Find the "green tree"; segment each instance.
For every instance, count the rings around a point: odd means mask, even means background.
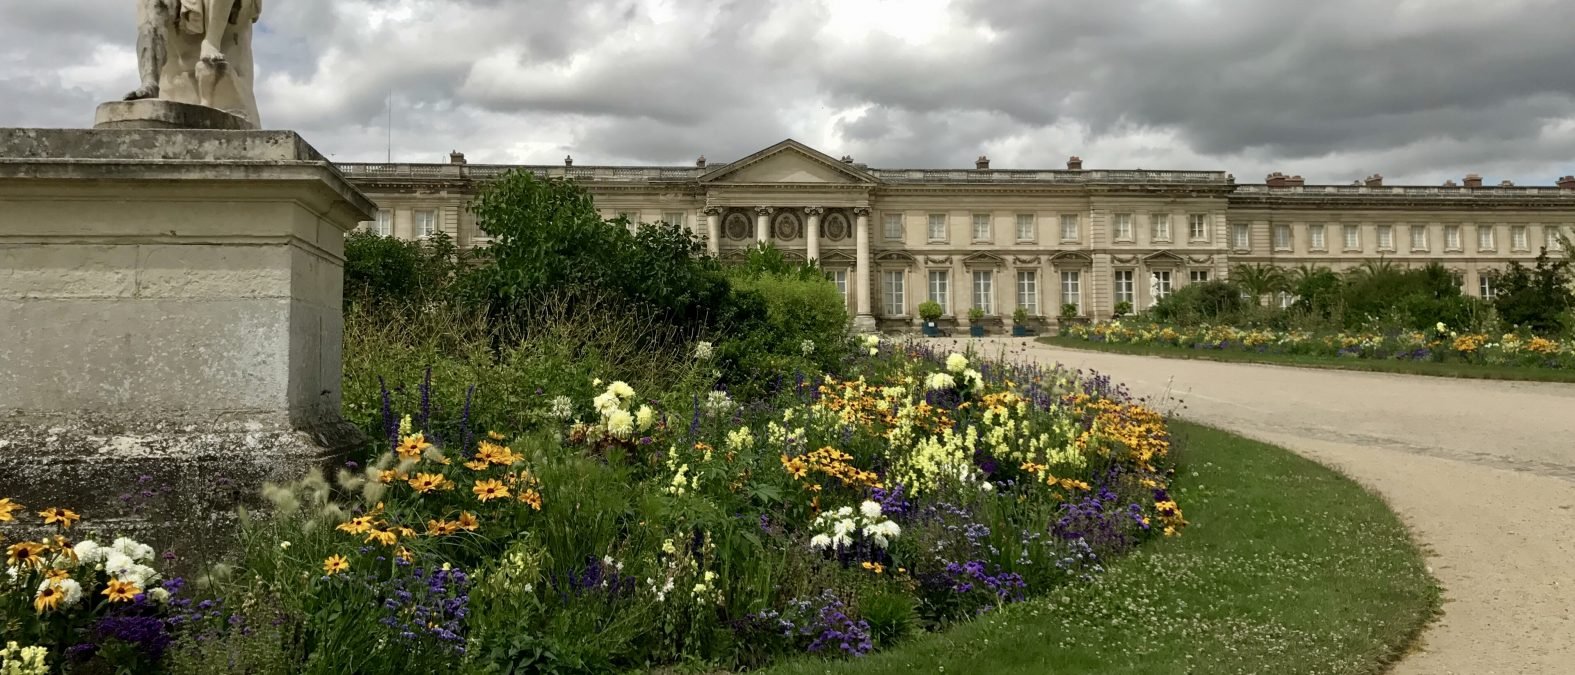
[[[1269,264],[1248,264],[1242,263],[1232,269],[1229,280],[1250,296],[1254,305],[1261,305],[1263,296],[1286,289],[1286,277],[1283,269]]]
[[[363,231],[349,233],[345,241],[345,298],[349,304],[412,303],[452,299],[463,274],[466,257],[446,233],[438,232],[421,241],[402,240]]]
[[[1507,271],[1499,279],[1494,304],[1502,322],[1509,328],[1519,327],[1543,334],[1557,334],[1565,329],[1563,313],[1575,306],[1575,297],[1571,291],[1570,261],[1566,260],[1552,260],[1543,248],[1531,269],[1512,261]]]

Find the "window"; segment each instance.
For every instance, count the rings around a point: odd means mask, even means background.
[[[1289,292],[1281,291],[1275,294],[1280,309],[1290,309],[1295,302],[1296,296]]]
[[[1170,214],[1160,213],[1156,214],[1151,214],[1152,226],[1152,239],[1156,241],[1167,241],[1171,240]]]
[[[973,272],[973,306],[981,310],[987,315],[994,314],[993,301],[993,271],[978,270]]]
[[[974,214],[972,224],[972,237],[974,241],[989,241],[993,240],[991,222],[991,216],[988,214]]]
[[[1326,250],[1325,227],[1323,224],[1315,224],[1309,226],[1309,231],[1310,249],[1319,251]]]
[[[1018,241],[1035,241],[1037,238],[1037,229],[1034,214],[1018,214],[1016,217],[1016,233]]]
[[[1131,270],[1119,270],[1114,272],[1114,298],[1116,302],[1126,302],[1130,304],[1134,303],[1134,272]]]
[[[828,279],[832,281],[844,298],[847,298],[849,294],[848,277],[848,271],[843,269],[828,271],[826,275]]]
[[[1427,251],[1429,245],[1427,227],[1422,225],[1413,225],[1409,227],[1410,235],[1411,249],[1414,251]]]
[[[1512,249],[1516,251],[1525,251],[1529,249],[1529,239],[1527,226],[1521,225],[1512,227]]]
[[[1064,241],[1076,241],[1080,239],[1079,228],[1079,219],[1077,215],[1073,214],[1065,214],[1060,216],[1061,232],[1061,239]]]
[[[1562,247],[1562,242],[1559,235],[1559,228],[1554,225],[1544,225],[1545,243],[1545,247],[1550,250],[1560,250]]]
[[[945,241],[947,238],[947,219],[945,214],[930,214],[928,217],[928,239],[931,241]]]
[[[1076,271],[1061,271],[1062,305],[1068,305],[1081,306],[1080,272]]]
[[[1154,296],[1153,301],[1157,302],[1159,300],[1170,295],[1173,289],[1172,280],[1172,273],[1169,271],[1156,271],[1151,273],[1151,289]]]
[[[1274,228],[1274,248],[1277,250],[1290,250],[1292,247],[1291,234],[1291,229],[1289,225],[1276,225]]]
[[[902,240],[904,235],[903,215],[896,213],[884,214],[884,221],[883,234],[885,239],[892,240]]]
[[[1189,217],[1189,236],[1191,240],[1208,240],[1207,218],[1206,214],[1191,214]]]
[[[1477,246],[1480,251],[1492,251],[1494,248],[1494,229],[1490,226],[1477,226],[1477,231],[1478,241]]]
[[[1209,281],[1210,274],[1208,270],[1191,270],[1189,273],[1189,283],[1205,283]]]
[[[1031,315],[1039,316],[1038,301],[1037,272],[1029,270],[1020,270],[1017,274],[1017,307],[1024,308]]]
[[[1129,213],[1124,214],[1116,214],[1114,222],[1114,238],[1117,240],[1133,240],[1133,216]]]
[[[430,210],[419,210],[414,212],[417,238],[426,238],[431,236],[436,232],[435,219],[435,213]]]
[[[1345,250],[1350,251],[1357,251],[1361,249],[1360,227],[1356,225],[1343,225],[1343,245]]]
[[[1237,249],[1246,249],[1250,248],[1250,226],[1247,224],[1233,224],[1233,247]]]
[[[1493,299],[1496,295],[1496,289],[1493,282],[1493,278],[1491,275],[1479,273],[1479,292],[1481,298],[1488,299]]]
[[[1394,250],[1393,233],[1393,228],[1389,225],[1380,225],[1377,227],[1378,245],[1379,250]]]
[[[374,232],[380,236],[391,236],[393,233],[393,212],[389,209],[378,209]]]
[[[1446,239],[1446,250],[1460,251],[1462,247],[1461,236],[1461,226],[1457,225],[1450,225],[1445,227]]]
[[[952,314],[949,299],[949,270],[929,270],[928,275],[928,300],[938,303],[942,308],[943,314]]]
[[[882,271],[883,308],[885,316],[900,316],[906,312],[905,301],[905,278],[906,272],[901,270],[891,271]]]
[[[681,228],[685,227],[686,223],[686,214],[680,210],[676,212],[664,212],[662,218],[663,222]]]

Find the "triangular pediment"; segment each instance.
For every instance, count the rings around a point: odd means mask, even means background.
[[[1004,266],[1005,259],[998,255],[986,252],[977,252],[962,259],[965,266],[993,266],[997,267]]]
[[[1144,257],[1144,261],[1151,264],[1174,264],[1179,265],[1185,262],[1183,258],[1171,252],[1161,250]]]
[[[875,256],[876,262],[887,263],[914,264],[915,260],[914,256],[908,253],[901,251],[886,251]]]
[[[783,183],[806,184],[872,184],[878,182],[871,174],[849,163],[840,161],[793,140],[789,139],[742,159],[720,167],[701,176],[699,182],[704,183],[779,184]]]
[[[1055,264],[1064,266],[1067,265],[1090,265],[1092,261],[1091,257],[1085,253],[1069,251],[1062,251],[1051,256],[1050,261]]]
[[[854,264],[856,259],[853,255],[841,250],[832,250],[822,253],[819,259],[823,265],[829,264],[848,265]]]

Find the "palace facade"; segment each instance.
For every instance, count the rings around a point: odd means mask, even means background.
[[[1235,264],[1314,265],[1340,270],[1380,257],[1408,267],[1441,261],[1471,295],[1491,296],[1495,277],[1511,260],[1531,261],[1544,246],[1555,250],[1575,229],[1575,178],[1565,177],[1553,187],[1487,186],[1475,175],[1439,186],[1386,186],[1378,175],[1354,185],[1305,185],[1300,177],[1271,174],[1263,184],[1238,184],[1224,171],[1085,170],[1076,156],[1057,170],[994,169],[980,156],[973,169],[876,169],[787,140],[731,163],[668,167],[602,166],[517,166],[469,164],[456,152],[447,164],[339,164],[339,171],[381,207],[378,220],[363,226],[389,236],[417,238],[442,230],[464,247],[488,244],[466,206],[484,182],[516,168],[575,180],[590,189],[605,217],[626,216],[633,223],[665,221],[694,229],[716,256],[732,258],[760,242],[770,242],[796,260],[816,260],[844,293],[860,328],[913,326],[921,301],[939,301],[949,319],[962,319],[976,306],[997,323],[1024,306],[1030,315],[1053,322],[1065,305],[1076,305],[1081,316],[1107,319],[1120,301],[1141,309],[1185,284],[1225,277]]]

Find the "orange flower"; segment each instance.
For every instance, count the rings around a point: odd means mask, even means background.
[[[473,492],[480,501],[485,502],[493,499],[510,497],[510,493],[507,487],[505,487],[501,481],[495,480],[482,480],[476,482],[473,486]]]
[[[388,530],[379,530],[373,529],[368,532],[365,542],[368,543],[376,542],[390,547],[396,543],[398,538],[395,532]]]
[[[358,535],[364,533],[373,529],[373,518],[370,514],[352,518],[348,521],[339,525],[336,529],[353,535]]]
[[[465,467],[473,471],[480,471],[486,469],[489,465],[487,461],[478,458],[470,460],[464,463]]]
[[[71,525],[80,520],[80,516],[74,512],[63,508],[56,507],[40,511],[39,515],[43,518],[46,525],[59,523],[62,529],[69,529]]]
[[[65,593],[59,581],[51,579],[36,595],[34,604],[35,610],[39,615],[47,611],[57,609],[60,603],[65,598]]]
[[[457,521],[453,526],[466,531],[475,531],[479,526],[479,522],[476,516],[468,512],[462,512],[459,516]]]
[[[10,522],[14,520],[13,513],[23,508],[22,504],[13,501],[9,498],[0,498],[0,522]]]
[[[396,447],[396,451],[402,459],[411,460],[419,460],[426,449],[430,448],[431,444],[426,441],[422,432],[403,437],[400,442]]]
[[[542,499],[540,493],[533,489],[528,489],[519,494],[519,500],[531,506],[533,510],[540,511],[542,507]]]
[[[408,480],[409,484],[419,493],[424,494],[436,490],[444,488],[448,481],[443,475],[432,473],[420,473]]]
[[[327,558],[323,564],[323,568],[326,574],[331,576],[345,571],[349,569],[349,562],[344,556],[336,554]]]
[[[46,545],[33,542],[26,541],[11,545],[8,549],[8,565],[19,568],[41,568],[44,562],[41,556],[48,549]]]
[[[102,594],[108,597],[110,603],[119,602],[131,602],[142,592],[140,588],[133,583],[116,579],[111,579]]]

